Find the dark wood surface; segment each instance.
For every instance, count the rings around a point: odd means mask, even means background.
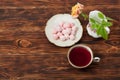
[[[45,35],[45,31],[44,30],[47,20],[54,15],[60,13],[69,13],[71,12],[71,8],[78,0],[0,0],[0,80],[120,80],[120,1],[118,0],[79,0],[80,3],[84,4],[85,6],[84,12],[88,14],[91,10],[93,10],[97,9],[101,11],[108,16],[114,19],[113,24],[111,28],[111,32],[108,40],[99,39],[95,39],[89,36],[88,35],[86,31],[86,26],[88,22],[81,19],[80,20],[82,24],[84,29],[84,33],[82,39],[76,44],[82,44],[80,43],[86,44],[91,47],[94,52],[94,55],[97,56],[101,57],[101,62],[99,63],[92,63],[92,65],[85,69],[76,69],[69,65],[66,55],[69,48],[61,48],[54,45],[50,43],[47,39]]]

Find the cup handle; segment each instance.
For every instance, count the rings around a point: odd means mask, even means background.
[[[100,58],[98,57],[94,57],[93,60],[93,62],[100,62]]]

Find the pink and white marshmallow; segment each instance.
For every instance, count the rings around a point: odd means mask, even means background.
[[[73,35],[71,35],[69,36],[70,40],[74,40],[75,38],[75,36]]]
[[[55,34],[53,34],[53,38],[56,40],[60,39],[59,38],[59,36]]]
[[[78,28],[76,27],[74,23],[66,22],[67,23],[63,22],[59,24],[57,24],[59,25],[54,28],[52,34],[53,32],[53,38],[56,40],[66,41],[67,40],[75,40],[75,36]]]

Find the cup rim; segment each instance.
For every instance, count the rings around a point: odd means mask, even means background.
[[[67,57],[68,61],[70,64],[71,65],[75,68],[86,68],[87,67],[92,63],[93,59],[93,50],[92,52],[91,48],[84,44],[77,44],[79,45],[75,45],[68,50]],[[91,59],[87,65],[83,66],[77,66],[73,64],[70,60],[69,55],[70,55],[70,51],[74,48],[76,47],[83,47],[87,49],[90,53],[91,55]]]

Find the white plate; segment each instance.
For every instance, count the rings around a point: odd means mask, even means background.
[[[76,43],[81,39],[83,31],[83,29],[79,20],[77,19],[71,18],[73,17],[69,14],[59,14],[55,15],[49,19],[46,25],[45,29],[45,33],[49,41],[57,46],[63,47],[67,47],[71,46]],[[74,23],[77,28],[78,26],[78,29],[76,35],[76,39],[74,40],[68,40],[64,41],[58,40],[53,39],[53,38],[52,34],[53,36],[52,32],[55,25],[60,23],[61,22],[70,22]]]

